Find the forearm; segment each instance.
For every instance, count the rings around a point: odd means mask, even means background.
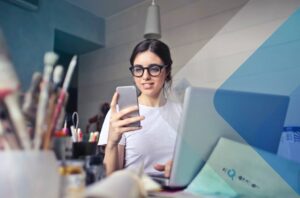
[[[119,157],[118,149],[118,145],[115,145],[107,144],[106,149],[105,147],[105,152],[104,163],[106,170],[106,174],[107,176],[111,174],[115,171],[119,169],[119,162],[118,155]]]

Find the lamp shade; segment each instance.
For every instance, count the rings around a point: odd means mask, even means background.
[[[157,39],[161,38],[161,32],[160,15],[159,6],[154,3],[154,1],[151,3],[153,4],[148,7],[146,21],[145,25],[144,38],[149,39]]]

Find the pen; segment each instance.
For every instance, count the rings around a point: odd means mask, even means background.
[[[93,140],[93,132],[91,132],[90,131],[89,136],[88,142],[92,142]]]
[[[82,142],[83,136],[83,134],[80,128],[79,127],[77,131],[76,129],[77,135],[77,140],[78,142]]]
[[[73,142],[77,142],[77,134],[75,130],[75,128],[73,125],[69,128],[71,129],[72,139]]]
[[[97,142],[98,140],[99,132],[97,131],[95,132],[94,133],[94,137],[93,142]]]

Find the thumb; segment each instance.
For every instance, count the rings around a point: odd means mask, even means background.
[[[115,92],[112,98],[110,106],[112,114],[113,113],[117,112],[116,111],[116,106],[118,99],[119,94],[116,92]]]
[[[159,171],[164,171],[165,169],[165,165],[161,164],[156,164],[155,163],[154,168]]]

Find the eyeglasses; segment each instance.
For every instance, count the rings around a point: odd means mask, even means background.
[[[153,77],[155,77],[159,75],[160,75],[162,69],[168,66],[165,65],[151,64],[147,67],[148,68],[143,67],[140,65],[135,65],[130,67],[129,69],[131,72],[133,76],[138,77],[142,77],[144,73],[144,70],[147,70],[148,74]]]

